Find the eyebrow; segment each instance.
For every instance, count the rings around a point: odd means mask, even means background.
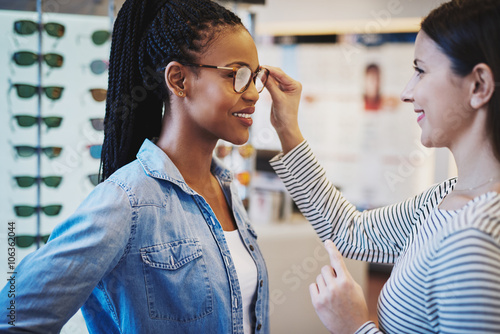
[[[413,64],[416,66],[418,66],[418,62],[423,63],[425,63],[423,61],[418,59],[414,59]]]

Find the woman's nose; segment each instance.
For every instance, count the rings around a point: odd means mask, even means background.
[[[412,77],[405,87],[401,93],[400,97],[401,101],[410,103],[413,102],[413,94],[414,82],[415,76],[412,76]]]

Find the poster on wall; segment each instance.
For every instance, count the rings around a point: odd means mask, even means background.
[[[264,44],[258,46],[260,62],[281,67],[291,76],[303,84],[302,98],[299,113],[299,122],[302,131],[332,182],[339,187],[347,198],[361,208],[371,208],[403,200],[423,190],[432,183],[434,172],[434,158],[433,151],[423,147],[419,142],[420,131],[411,105],[401,102],[399,96],[412,74],[413,44],[407,41],[369,46],[356,44],[340,39],[340,43],[281,45]],[[258,103],[258,110],[256,114],[257,130],[252,133],[252,141],[257,149],[280,149],[279,141],[269,122],[271,103],[270,95],[263,95]]]

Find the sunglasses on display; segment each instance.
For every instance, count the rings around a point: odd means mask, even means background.
[[[44,213],[48,216],[55,216],[59,214],[62,208],[62,205],[49,205],[41,207],[42,206],[17,205],[19,206],[14,206],[14,210],[17,216],[20,217],[28,217],[32,216],[35,212],[40,211]]]
[[[265,68],[261,67],[254,73],[252,71],[249,67],[245,66],[237,67],[224,67],[211,65],[191,64],[186,64],[187,66],[191,66],[223,70],[232,71],[233,73],[232,77],[233,79],[233,88],[236,93],[241,93],[245,92],[248,88],[252,80],[254,83],[259,94],[263,91],[269,75],[269,71]]]
[[[34,96],[41,89],[49,99],[53,100],[57,100],[62,97],[63,87],[53,86],[44,87],[36,86],[25,84],[13,84],[19,97],[24,98],[30,98]]]
[[[62,150],[62,147],[42,147],[44,148],[22,145],[18,145],[20,146],[14,146],[15,150],[16,148],[17,154],[21,157],[29,157],[33,156],[36,152],[40,151],[44,153],[47,157],[52,159],[53,158],[57,157],[61,154]]]
[[[94,130],[99,131],[104,131],[104,119],[102,118],[91,118],[90,121]]]
[[[46,244],[50,236],[50,235],[46,234],[48,235],[37,236],[25,235],[20,235],[15,237],[15,241],[17,246],[21,248],[26,248],[32,246],[37,240],[41,241],[45,244]]]
[[[111,34],[109,31],[105,30],[100,30],[93,32],[92,37],[91,35],[93,43],[97,45],[101,45],[105,43],[110,39],[111,35]]]
[[[13,53],[12,59],[17,65],[22,66],[29,66],[37,63],[40,59],[44,61],[49,66],[54,68],[58,68],[62,66],[64,59],[61,55],[53,53],[48,53],[42,55],[27,51],[21,51]]]
[[[13,117],[17,120],[18,125],[22,127],[29,127],[34,125],[37,124],[39,119],[40,119],[45,123],[47,127],[51,128],[55,128],[60,126],[62,122],[62,117],[51,116],[49,117],[38,117],[27,115],[17,115]]]
[[[45,30],[47,34],[53,37],[60,38],[64,36],[65,30],[65,26],[61,24],[52,22],[48,23],[42,24],[27,20],[20,20],[15,22],[14,23],[14,31],[20,35],[30,35],[34,33],[40,29],[41,26],[43,30]]]
[[[97,174],[89,174],[88,177],[91,183],[95,186],[97,186],[99,183],[99,174],[95,173]]]
[[[95,60],[91,62],[90,67],[92,73],[97,74],[101,74],[108,70],[109,64],[109,62],[101,60]]]
[[[27,176],[14,176],[16,177],[12,177],[16,180],[18,186],[22,188],[27,188],[32,186],[38,181],[39,181],[43,182],[46,186],[54,188],[57,188],[60,184],[62,180],[62,177],[58,176],[37,177]]]
[[[95,145],[90,145],[88,146],[91,157],[95,159],[100,159],[101,157],[102,148],[102,144],[97,144]]]
[[[88,90],[90,91],[93,98],[96,102],[102,102],[106,100],[107,91],[106,89],[98,88]]]

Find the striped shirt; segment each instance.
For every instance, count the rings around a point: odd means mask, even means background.
[[[326,177],[325,170],[319,165],[306,140],[285,156],[281,154],[271,160],[271,164],[284,183],[296,204],[322,240],[332,239],[344,257],[371,262],[394,264],[391,275],[381,292],[378,303],[379,330],[372,321],[365,324],[355,333],[500,333],[500,194],[489,192],[475,198],[458,211],[445,211],[438,208],[439,204],[454,187],[456,180],[451,179],[434,186],[420,194],[403,202],[373,210],[359,211],[345,199]]]

